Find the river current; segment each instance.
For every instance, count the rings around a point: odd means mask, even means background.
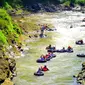
[[[75,41],[81,39],[83,39],[85,43],[85,27],[82,27],[82,25],[85,25],[85,22],[82,22],[82,20],[85,16],[85,14],[84,14],[80,12],[65,11],[65,12],[56,13],[46,14],[41,15],[38,17],[43,17],[42,21],[45,22],[50,23],[58,30],[51,32],[46,32],[48,36],[47,38],[36,40],[33,42],[28,43],[30,50],[27,51],[25,55],[25,57],[22,57],[18,59],[16,59],[17,65],[17,77],[14,79],[15,85],[78,85],[73,78],[73,75],[78,73],[81,69],[81,65],[85,60],[84,58],[80,58],[75,55],[78,53],[84,53],[85,51],[85,45],[79,46],[75,44]],[[51,45],[56,46],[57,49],[61,49],[62,47],[66,47],[66,49],[69,45],[73,47],[74,52],[72,53],[55,53],[56,55],[56,57],[51,60],[50,61],[43,64],[36,63],[36,61],[40,56],[41,54],[45,54],[47,53],[45,49],[45,47],[49,45],[49,44],[53,44]],[[38,68],[39,67],[44,65],[47,65],[49,69],[49,71],[44,73],[44,76],[38,77],[33,75],[35,71],[36,72]],[[72,26],[72,28],[69,27]]]

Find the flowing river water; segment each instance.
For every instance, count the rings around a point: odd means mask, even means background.
[[[50,23],[58,30],[51,32],[46,32],[48,37],[40,39],[36,39],[32,42],[27,42],[27,45],[31,48],[25,53],[25,57],[22,57],[18,59],[16,59],[17,65],[17,77],[14,79],[15,85],[79,85],[74,81],[73,76],[74,74],[78,74],[79,70],[80,72],[82,62],[84,62],[85,60],[84,58],[80,58],[75,55],[78,53],[84,53],[85,47],[85,45],[80,46],[76,45],[75,46],[75,41],[81,39],[83,39],[85,43],[85,27],[82,27],[80,26],[85,24],[82,20],[85,16],[85,14],[83,14],[79,12],[75,12],[69,11],[70,12],[65,11],[65,12],[58,13],[44,14],[43,14],[38,17],[43,17],[42,21],[45,22]],[[53,44],[51,45],[56,46],[57,49],[61,49],[62,47],[66,47],[66,49],[69,45],[73,47],[74,51],[73,53],[55,53],[56,55],[56,57],[49,61],[43,64],[37,63],[36,64],[36,60],[40,57],[41,54],[45,54],[47,53],[45,49],[49,44]],[[49,71],[44,73],[44,76],[38,77],[33,75],[35,71],[36,72],[38,68],[39,67],[44,65],[47,65],[49,69]],[[71,24],[74,27],[70,28]]]

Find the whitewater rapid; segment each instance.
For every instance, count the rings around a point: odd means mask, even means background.
[[[74,51],[74,53],[61,53],[63,54],[56,53],[57,57],[46,63],[50,70],[49,71],[45,73],[45,75],[41,77],[37,77],[33,75],[36,70],[37,70],[39,66],[43,65],[45,64],[40,64],[36,63],[36,59],[39,58],[40,54],[43,53],[45,54],[46,53],[45,48],[44,49],[46,43],[45,40],[42,40],[42,42],[38,42],[38,41],[31,43],[32,45],[29,47],[33,48],[33,52],[29,52],[28,50],[28,56],[26,53],[26,56],[17,60],[17,72],[18,74],[14,81],[16,85],[77,85],[73,78],[73,75],[78,73],[80,71],[82,62],[84,62],[84,59],[79,58],[75,55],[80,52],[84,52],[85,48],[85,46],[79,46],[75,45],[75,41],[81,39],[83,39],[85,43],[85,27],[82,27],[80,26],[85,24],[85,22],[82,22],[82,20],[85,16],[85,15],[79,12],[66,11],[64,12],[57,13],[53,13],[46,15],[46,14],[39,17],[44,17],[42,21],[44,21],[48,23],[51,23],[57,30],[54,32],[52,32],[52,37],[50,41],[53,42],[52,45],[56,46],[57,49],[61,49],[62,47],[66,47],[66,49],[69,45],[73,47]],[[72,25],[72,28],[69,27]],[[36,45],[33,44],[35,43]],[[49,40],[48,38],[47,40]],[[38,57],[35,57],[36,56]]]

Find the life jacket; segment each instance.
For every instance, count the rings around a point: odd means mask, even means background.
[[[43,71],[47,71],[49,69],[47,67],[43,67],[42,69]]]
[[[50,55],[46,55],[45,58],[48,58],[49,56]]]

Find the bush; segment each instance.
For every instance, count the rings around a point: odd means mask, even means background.
[[[0,45],[9,44],[7,42],[7,38],[5,36],[0,29]]]
[[[85,4],[85,0],[76,0],[76,4],[78,4],[82,6],[84,6]]]
[[[7,42],[10,43],[12,39],[13,40],[14,40],[18,42],[18,38],[19,36],[22,32],[18,25],[13,22],[11,18],[4,9],[0,9],[0,36],[1,34],[0,42],[4,44],[7,44]]]

